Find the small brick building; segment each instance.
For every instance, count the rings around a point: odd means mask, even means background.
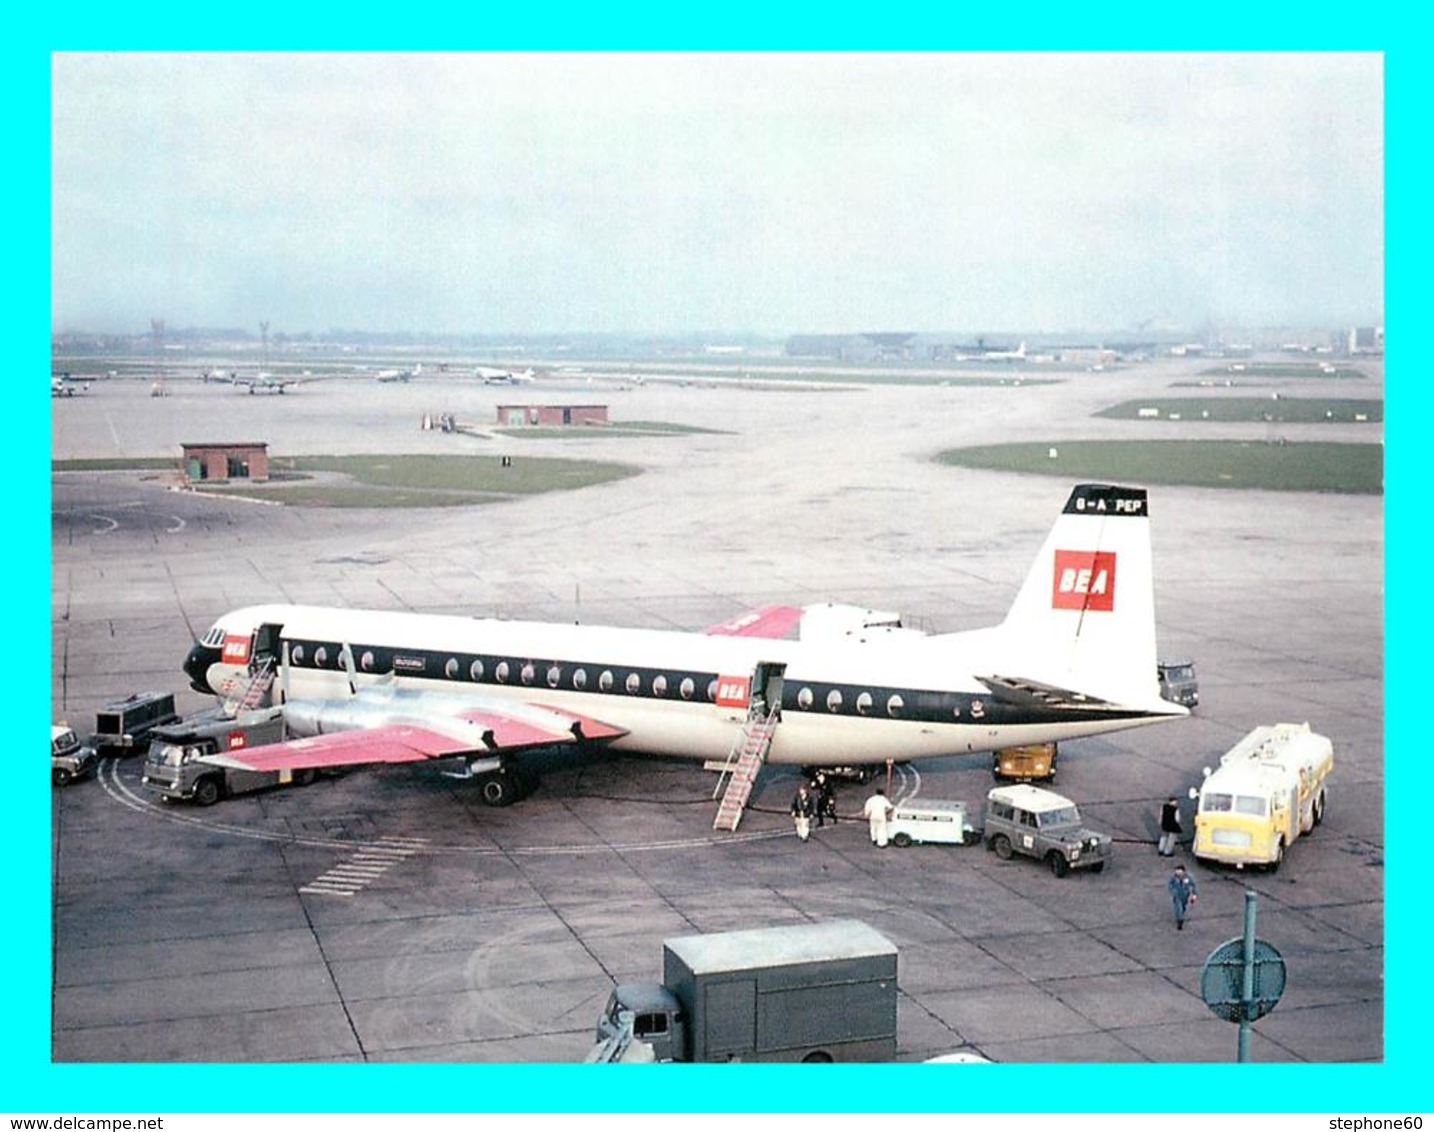
[[[531,405],[497,405],[497,424],[503,427],[532,427],[541,426],[556,427],[580,425],[605,425],[609,422],[607,405]]]
[[[268,481],[269,476],[267,443],[259,442],[229,443],[182,443],[184,476],[188,482],[223,482],[235,479],[246,479],[258,482]]]

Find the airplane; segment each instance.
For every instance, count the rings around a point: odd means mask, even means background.
[[[89,380],[80,378],[75,378],[68,373],[58,376],[52,376],[51,387],[52,397],[68,397],[87,392],[89,388]]]
[[[1027,360],[1027,348],[1026,343],[1022,342],[1015,351],[987,351],[980,355],[979,360],[986,361],[1007,361],[1014,362]]]
[[[259,605],[226,612],[191,649],[182,665],[195,691],[237,697],[268,672],[292,739],[214,756],[234,767],[264,771],[456,759],[455,777],[478,779],[483,802],[506,806],[531,788],[524,753],[562,743],[632,754],[723,759],[754,716],[770,725],[766,762],[807,767],[843,766],[956,755],[1090,736],[1184,717],[1189,710],[1160,698],[1147,492],[1143,488],[1083,483],[1074,487],[1004,620],[995,627],[937,635],[905,627],[896,616],[846,606],[771,606],[697,633],[292,605]]]
[[[309,378],[280,378],[267,371],[262,371],[252,376],[242,376],[231,372],[228,381],[237,386],[246,386],[249,394],[260,392],[283,394],[287,387],[304,383]]]
[[[505,385],[517,385],[531,383],[534,379],[534,372],[531,367],[521,372],[510,370],[498,369],[490,367],[479,366],[474,369],[475,375],[483,378],[486,384]]]
[[[391,383],[398,382],[405,383],[421,375],[422,367],[420,362],[409,369],[392,369],[381,371],[376,375],[378,381],[382,383]]]

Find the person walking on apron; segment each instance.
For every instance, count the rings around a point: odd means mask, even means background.
[[[1183,865],[1177,865],[1168,882],[1168,888],[1171,893],[1176,921],[1177,930],[1183,930],[1184,922],[1190,906],[1196,902],[1198,893],[1195,879],[1188,875]]]
[[[879,847],[886,847],[888,839],[888,820],[894,808],[891,802],[885,797],[883,788],[878,787],[875,792],[867,801],[863,809],[863,814],[868,818],[871,840]]]
[[[810,836],[811,820],[816,812],[816,801],[803,781],[792,801],[790,809],[793,817],[797,835],[801,841],[806,842]]]

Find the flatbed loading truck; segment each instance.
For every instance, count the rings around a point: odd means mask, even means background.
[[[586,1061],[775,1062],[890,1061],[896,1052],[897,948],[885,936],[858,920],[837,921],[680,937],[663,941],[663,984],[618,984],[597,1024],[596,1043]]]

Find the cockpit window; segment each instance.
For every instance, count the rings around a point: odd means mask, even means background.
[[[224,637],[224,629],[216,623],[206,634],[200,643],[207,648],[217,648],[222,644]]]

